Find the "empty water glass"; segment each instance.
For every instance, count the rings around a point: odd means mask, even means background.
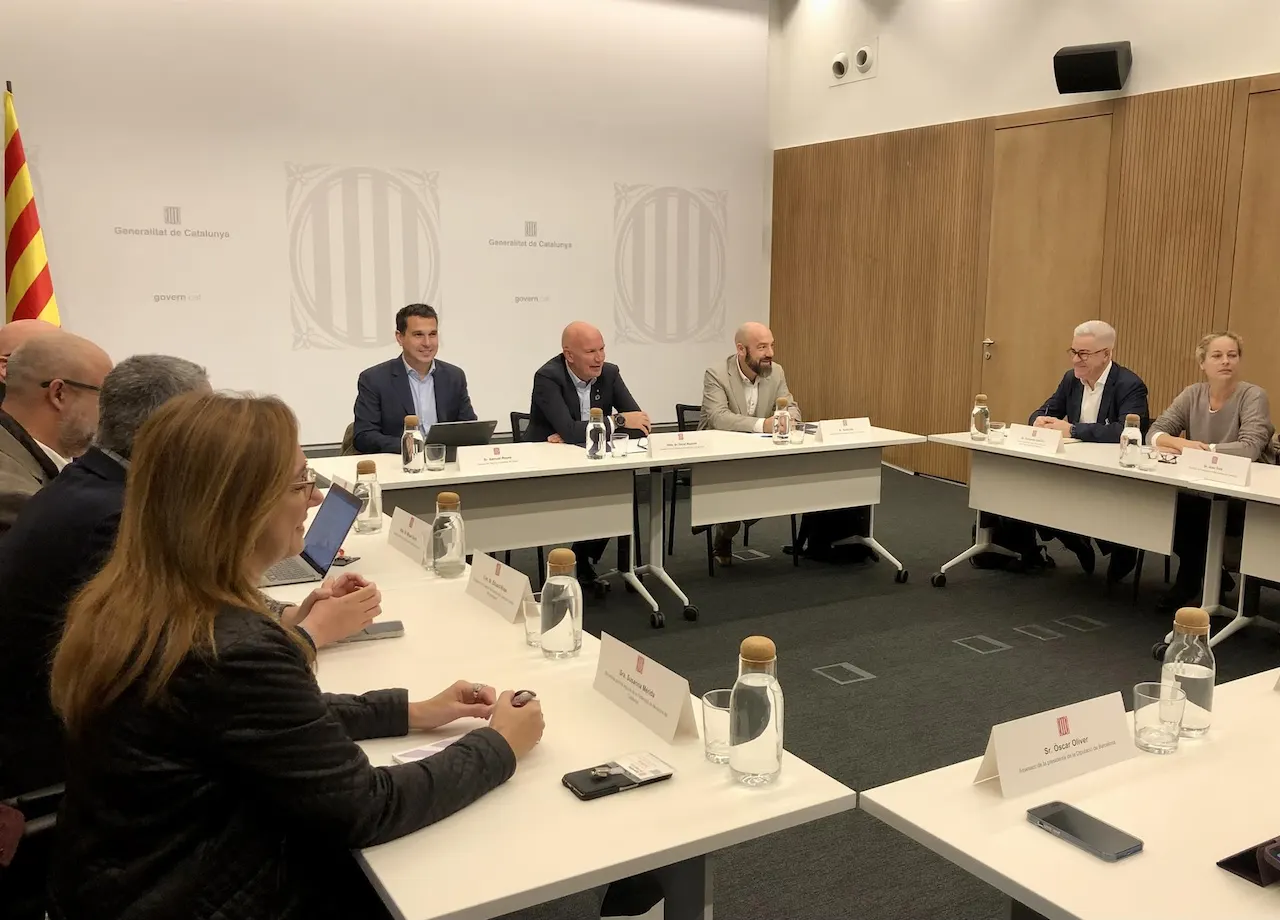
[[[719,689],[708,692],[702,696],[703,730],[706,759],[712,763],[727,764],[729,760],[730,736],[730,722],[729,709],[731,689]]]
[[[1007,428],[1006,423],[992,421],[988,423],[988,435],[987,440],[989,444],[1001,444],[1005,442],[1007,433]]]
[[[629,453],[630,443],[630,437],[626,432],[616,431],[612,434],[611,443],[612,454],[616,458],[626,457]]]
[[[531,647],[540,647],[541,619],[540,593],[536,593],[531,596],[526,596],[522,603],[522,611],[524,623],[525,639],[526,644]]]
[[[1135,744],[1140,750],[1158,754],[1171,754],[1176,752],[1186,703],[1186,693],[1176,685],[1157,682],[1142,682],[1134,686],[1134,726]]]
[[[1137,466],[1140,470],[1147,471],[1152,471],[1156,470],[1159,462],[1159,450],[1149,447],[1140,447]]]
[[[446,461],[446,446],[442,444],[425,444],[425,466],[427,470],[434,471],[440,471],[445,469]]]

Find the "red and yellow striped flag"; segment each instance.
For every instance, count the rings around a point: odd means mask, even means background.
[[[21,319],[39,319],[54,325],[60,325],[59,313],[54,295],[43,236],[38,217],[31,178],[20,135],[11,90],[6,86],[4,99],[5,275],[6,307],[5,322]]]

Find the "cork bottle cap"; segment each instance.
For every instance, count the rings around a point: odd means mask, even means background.
[[[357,464],[356,469],[357,475],[364,475],[376,473],[376,463],[372,460],[360,460]]]
[[[1175,631],[1189,635],[1207,636],[1209,632],[1209,614],[1201,608],[1185,607],[1176,611],[1175,618]]]
[[[405,417],[404,424],[406,428],[413,428],[419,426],[419,419],[417,415],[406,415]]]
[[[589,411],[591,421],[603,419],[603,410],[600,408],[591,408]]]
[[[436,504],[438,509],[445,510],[455,510],[459,508],[460,504],[460,496],[455,492],[447,491],[443,491],[437,494]]]
[[[1131,413],[1126,415],[1125,420],[1125,425],[1128,427],[1137,427],[1139,423],[1139,415]]]
[[[750,636],[743,640],[740,647],[740,656],[743,660],[755,662],[767,662],[776,659],[776,646],[771,639],[761,636]]]
[[[554,549],[547,555],[548,575],[564,575],[573,574],[576,566],[576,556],[572,549],[562,547]]]
[[[977,394],[975,397],[975,403],[980,404],[984,404],[987,402],[988,398],[986,394]]]
[[[786,409],[789,404],[789,399],[786,397],[778,397],[775,402],[776,402],[776,408],[779,410]]]

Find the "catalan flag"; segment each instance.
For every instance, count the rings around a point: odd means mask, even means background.
[[[34,198],[33,186],[20,135],[10,86],[6,84],[4,96],[5,283],[6,300],[5,322],[21,319],[38,319],[60,326],[59,313],[54,295],[43,236]]]

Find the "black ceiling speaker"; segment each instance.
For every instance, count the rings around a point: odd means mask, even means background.
[[[1117,91],[1123,88],[1132,65],[1132,50],[1130,41],[1066,47],[1059,50],[1054,57],[1054,72],[1058,91],[1062,94]]]

